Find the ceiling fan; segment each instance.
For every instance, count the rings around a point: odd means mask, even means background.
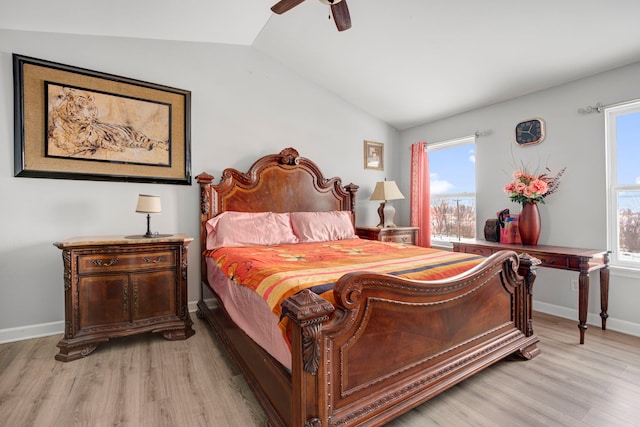
[[[320,2],[331,6],[331,11],[338,31],[343,31],[351,28],[351,20],[346,0],[320,0]],[[271,9],[274,13],[279,14],[286,12],[304,1],[305,0],[281,0],[273,6]]]

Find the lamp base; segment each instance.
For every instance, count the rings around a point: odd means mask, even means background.
[[[380,228],[395,228],[396,226],[393,221],[395,214],[395,209],[392,205],[387,202],[382,202],[379,207],[377,211],[379,216],[380,221],[377,227]]]
[[[388,203],[387,202],[383,208],[384,223],[384,228],[394,228],[397,226],[394,224],[395,208],[390,204]]]
[[[383,201],[378,208],[377,211],[380,220],[378,225],[376,226],[379,228],[383,228],[384,226],[384,210],[385,204]]]
[[[169,234],[162,234],[156,233],[158,232],[152,233],[150,230],[150,214],[147,214],[147,230],[145,234],[141,235],[124,236],[126,237],[124,238],[132,238],[130,239],[137,238],[135,239],[142,238],[156,238],[169,237],[173,235]]]
[[[156,232],[157,233],[145,234],[140,237],[145,238],[152,238],[169,237],[173,235],[169,234],[160,234]]]
[[[138,239],[157,238],[162,238],[174,236],[171,234],[162,234],[154,233],[156,234],[152,234],[149,236],[145,234],[141,235],[133,235],[125,236],[126,239]]]

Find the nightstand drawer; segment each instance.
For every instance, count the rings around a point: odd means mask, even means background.
[[[98,272],[119,272],[123,271],[128,272],[135,270],[149,268],[169,268],[176,265],[176,256],[175,251],[155,251],[151,252],[124,253],[122,252],[95,254],[78,255],[78,274],[90,274]]]
[[[412,232],[401,232],[403,233],[384,234],[380,235],[380,241],[387,242],[406,243],[411,244],[415,244],[414,233]]]
[[[356,233],[361,239],[378,240],[384,242],[392,242],[410,244],[416,244],[418,236],[419,228],[417,227],[395,227],[389,228],[367,227],[356,227]]]

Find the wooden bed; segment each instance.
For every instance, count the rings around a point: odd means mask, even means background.
[[[426,282],[367,272],[345,274],[334,286],[335,306],[311,292],[302,291],[284,302],[291,319],[291,371],[279,363],[236,326],[208,282],[204,255],[202,262],[202,283],[197,315],[207,320],[247,380],[273,426],[321,426],[382,425],[512,353],[528,360],[539,353],[531,319],[531,297],[536,259],[505,250],[493,255],[468,272],[450,279]],[[200,249],[205,253],[206,221],[225,211],[266,212],[350,211],[355,223],[355,194],[358,187],[352,184],[343,187],[339,178],[325,179],[315,163],[300,156],[294,148],[286,148],[278,154],[268,155],[257,160],[246,173],[231,169],[225,169],[218,185],[213,183],[214,176],[203,173],[196,178],[200,186]],[[379,344],[383,334],[388,334],[389,325],[399,325],[393,335],[393,357],[389,357],[389,348]]]

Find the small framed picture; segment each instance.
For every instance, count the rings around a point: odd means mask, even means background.
[[[365,169],[384,170],[384,145],[383,143],[368,141],[364,140],[364,165]]]

